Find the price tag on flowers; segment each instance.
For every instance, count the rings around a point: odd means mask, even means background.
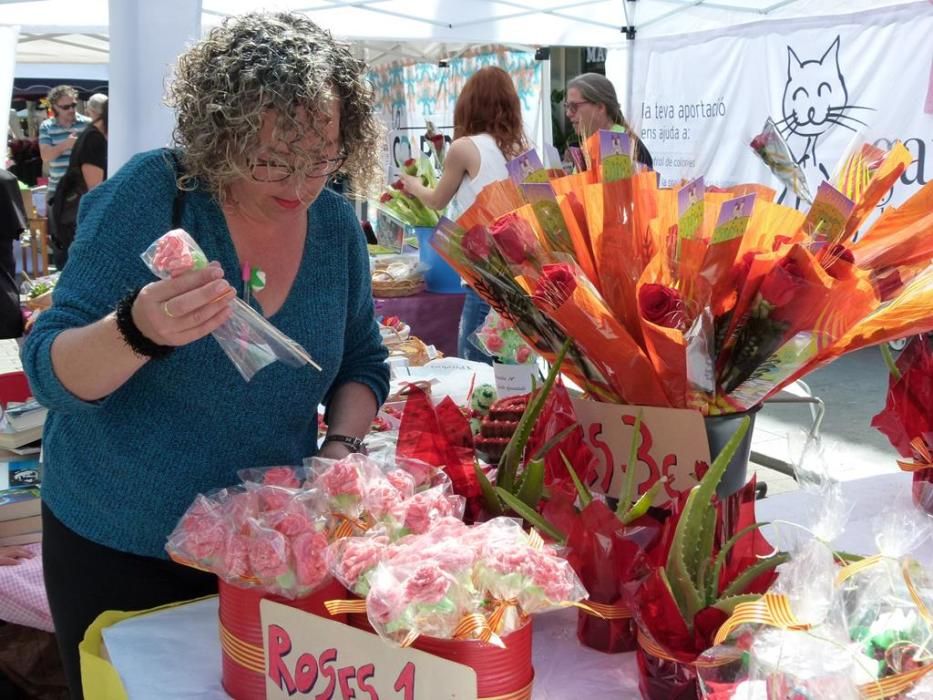
[[[260,606],[265,652],[266,698],[310,697],[319,700],[348,700],[352,698],[375,700],[471,700],[477,696],[476,674],[471,668],[414,649],[391,647],[377,635],[264,599]]]

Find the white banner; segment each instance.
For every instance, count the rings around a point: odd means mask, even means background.
[[[933,176],[933,98],[927,98],[933,87],[933,4],[925,1],[889,9],[828,18],[815,18],[786,22],[761,22],[718,33],[706,33],[635,42],[634,74],[631,116],[651,154],[665,186],[705,174],[707,183],[723,186],[744,182],[770,183],[780,194],[783,190],[748,145],[770,115],[786,136],[797,161],[803,165],[813,193],[821,181],[832,177],[839,161],[858,138],[885,146],[900,138],[915,158],[882,206],[899,203]],[[794,207],[797,198],[789,196],[783,202]]]
[[[534,53],[501,50],[493,52],[478,53],[448,60],[446,66],[424,63],[405,65],[395,63],[374,68],[369,75],[376,91],[376,111],[388,128],[387,151],[387,176],[390,182],[396,178],[403,162],[419,152],[430,153],[425,137],[425,121],[432,121],[439,131],[450,141],[453,137],[454,110],[457,99],[466,80],[483,66],[498,65],[511,76],[521,103],[523,122],[527,136],[541,150],[541,142],[545,137],[541,129],[546,117],[541,99],[551,99],[542,86],[549,77],[544,69],[544,62],[535,59]],[[547,138],[551,134],[548,121]]]

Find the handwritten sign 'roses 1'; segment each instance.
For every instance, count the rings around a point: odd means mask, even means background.
[[[312,698],[320,700],[472,700],[477,696],[476,675],[474,669],[416,650],[391,647],[376,635],[268,600],[261,600],[260,611],[264,639],[266,688],[266,698]]]
[[[702,415],[695,410],[628,406],[595,402],[587,400],[573,400],[577,419],[583,428],[586,442],[597,457],[596,477],[590,486],[593,490],[614,497],[619,495],[631,447],[634,424],[639,413],[642,417],[635,469],[639,495],[643,493],[662,476],[666,476],[665,493],[668,500],[691,488],[707,469],[710,462],[710,452]]]

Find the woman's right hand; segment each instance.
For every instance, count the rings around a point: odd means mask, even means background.
[[[204,269],[184,272],[170,278],[151,283],[142,288],[133,305],[132,314],[134,322],[142,334],[150,340],[161,345],[182,346],[208,335],[229,319],[232,313],[231,301],[237,292],[223,277],[223,271],[218,262],[212,262]]]

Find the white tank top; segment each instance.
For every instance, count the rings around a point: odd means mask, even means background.
[[[506,160],[493,137],[486,133],[465,137],[470,139],[479,151],[480,159],[480,167],[475,178],[472,178],[465,172],[459,187],[451,203],[451,212],[447,215],[455,220],[472,205],[480,191],[489,183],[500,180],[508,179],[509,175],[506,166]]]

